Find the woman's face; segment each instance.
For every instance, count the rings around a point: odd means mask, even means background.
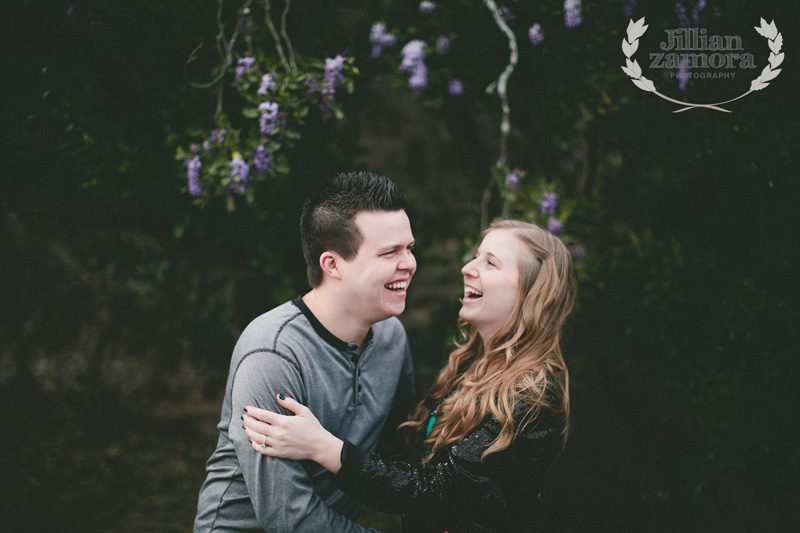
[[[464,296],[459,316],[473,325],[486,342],[495,335],[516,309],[520,283],[519,264],[526,253],[523,243],[510,230],[497,229],[489,232],[481,244],[474,259],[462,268],[464,279]]]

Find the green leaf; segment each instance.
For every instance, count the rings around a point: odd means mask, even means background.
[[[259,115],[258,109],[253,107],[247,107],[242,109],[242,115],[247,118],[253,119],[258,117]]]

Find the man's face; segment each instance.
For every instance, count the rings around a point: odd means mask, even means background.
[[[342,287],[347,296],[349,311],[357,318],[369,325],[403,313],[408,285],[416,269],[416,261],[412,253],[414,239],[406,212],[400,211],[365,211],[358,214],[353,220],[363,237],[363,241],[355,257],[347,261],[340,260],[339,267],[342,277]]]

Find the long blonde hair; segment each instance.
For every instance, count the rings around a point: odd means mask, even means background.
[[[461,439],[478,425],[490,413],[496,417],[502,428],[501,433],[483,453],[482,458],[505,449],[511,444],[516,434],[535,421],[541,409],[549,409],[569,415],[569,386],[568,371],[560,349],[560,329],[573,304],[576,285],[570,253],[560,239],[538,226],[515,220],[494,221],[481,235],[482,240],[491,231],[508,230],[522,241],[528,254],[520,258],[520,290],[516,309],[484,349],[484,341],[475,328],[459,320],[461,339],[425,400],[420,403],[408,422],[400,426],[421,432],[425,428],[433,405],[441,401],[436,420],[424,444],[430,450],[423,461],[428,462],[439,449]],[[517,425],[513,416],[517,407],[525,407],[525,412]]]

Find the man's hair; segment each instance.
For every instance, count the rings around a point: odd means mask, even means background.
[[[323,273],[319,263],[320,255],[327,251],[333,251],[346,260],[353,258],[364,240],[353,219],[362,211],[396,211],[405,209],[405,198],[392,181],[387,178],[364,172],[353,172],[338,175],[324,185],[318,194],[306,200],[300,221],[301,239],[304,256],[307,266],[307,277],[311,288],[317,287],[322,281]]]

